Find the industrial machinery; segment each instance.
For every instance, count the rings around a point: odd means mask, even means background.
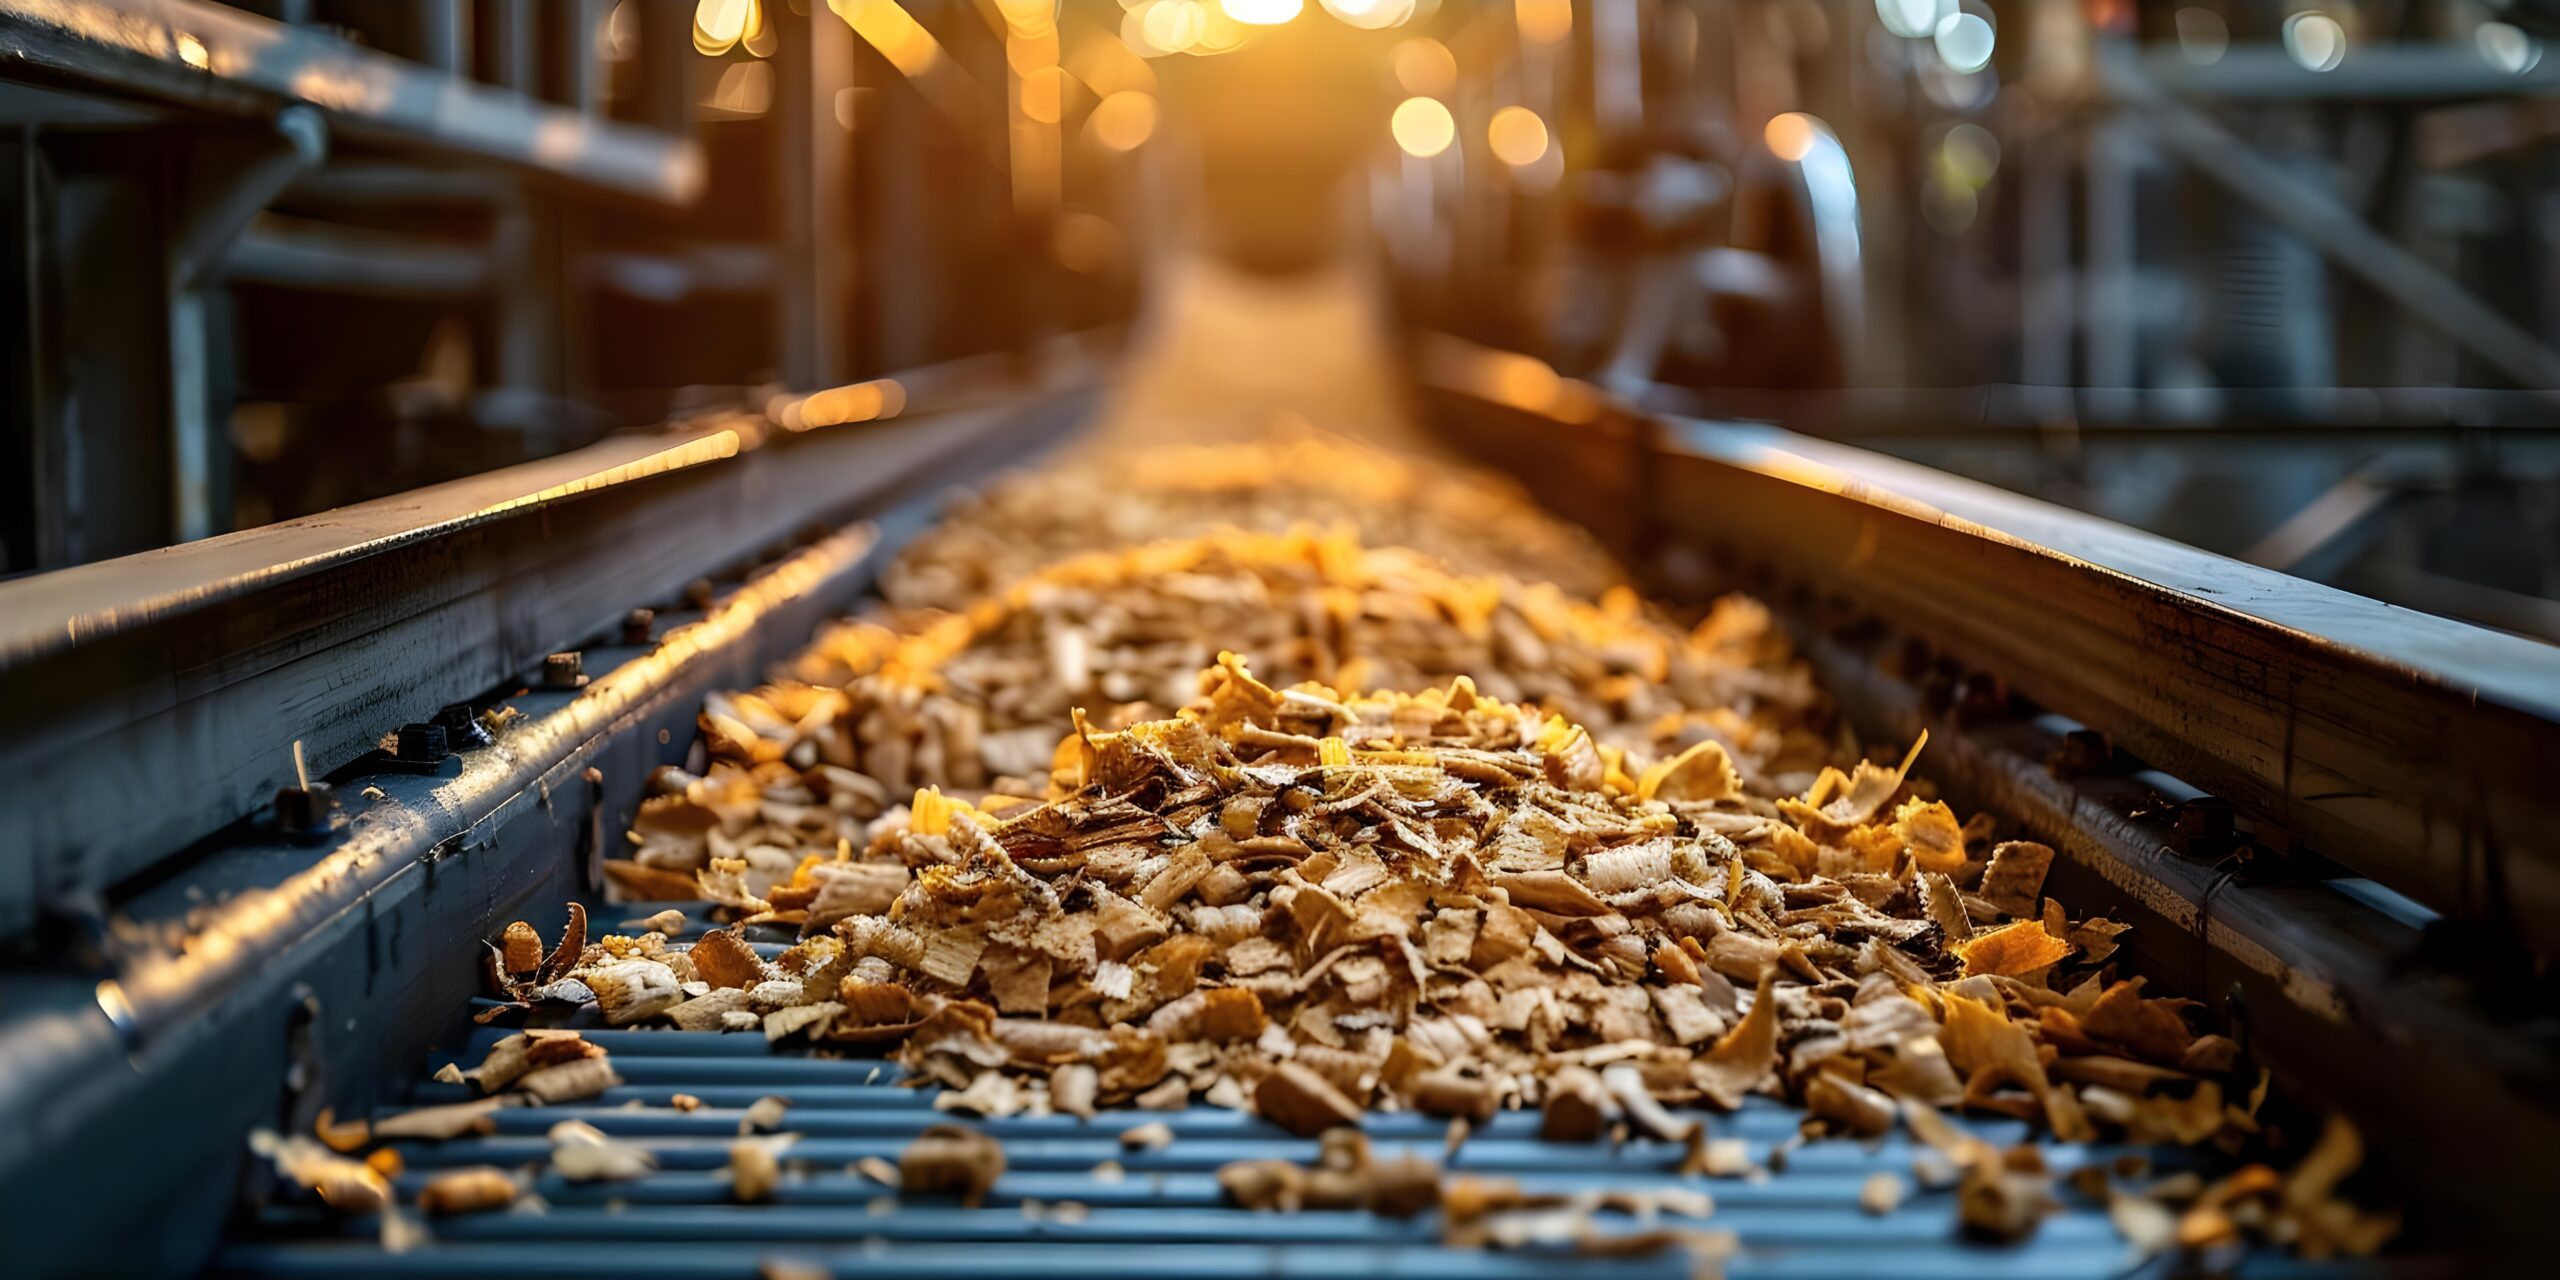
[[[1082,456],[1312,425],[1448,464],[1492,467],[1595,539],[1666,614],[1692,619],[1728,591],[1763,601],[1836,704],[1842,740],[1927,743],[1936,793],[2053,849],[2052,896],[2129,926],[2116,962],[2264,1068],[2265,1122],[2299,1152],[2324,1115],[2347,1116],[2368,1155],[2354,1192],[2401,1221],[2377,1258],[2297,1258],[2280,1246],[2132,1250],[2107,1198],[2073,1182],[2023,1243],[1966,1239],[1943,1186],[1877,1210],[1861,1189],[1914,1168],[1913,1134],[1799,1143],[1800,1110],[1758,1097],[1690,1132],[1741,1141],[1762,1177],[1697,1180],[1649,1141],[1557,1147],[1506,1112],[1447,1142],[1453,1168],[1558,1194],[1676,1186],[1710,1193],[1736,1276],[2523,1273],[2550,1255],[2560,1100],[2547,962],[2560,948],[2560,649],[2326,586],[1911,460],[1929,394],[1875,413],[1879,322],[1875,179],[1856,174],[1852,116],[1772,78],[1715,84],[1708,54],[1862,45],[1901,58],[1907,6],[1533,3],[1486,18],[1460,5],[1245,5],[281,4],[0,2],[24,256],[17,490],[1,591],[0,1232],[17,1275],[1692,1275],[1693,1255],[1583,1256],[1541,1238],[1455,1251],[1426,1226],[1355,1213],[1256,1214],[1229,1202],[1220,1166],[1317,1150],[1248,1113],[1196,1104],[1163,1113],[1171,1145],[1119,1142],[1147,1114],[986,1119],[1012,1156],[985,1206],[900,1196],[874,1169],[949,1114],[888,1063],[708,1031],[585,1029],[621,1082],[574,1115],[653,1154],[644,1177],[592,1185],[536,1170],[519,1211],[437,1219],[333,1216],[252,1147],[467,1095],[453,1079],[521,1019],[479,958],[512,922],[684,915],[667,946],[699,942],[712,903],[610,902],[605,875],[662,769],[702,771],[708,698],[754,684],[876,589],[959,491]],[[404,1203],[439,1171],[541,1165],[554,1108],[519,1108],[438,1141],[394,1141],[376,1172]],[[2025,1121],[1971,1113],[1964,1130],[2064,1175],[2226,1178],[2229,1153],[2056,1143]],[[790,1099],[791,1167],[772,1203],[743,1203],[726,1152],[766,1096]],[[2220,145],[2131,69],[2111,83],[2208,172]],[[1366,1118],[1381,1150],[1440,1152],[1444,1126],[1403,1112]],[[2020,451],[1958,431],[1947,462],[2015,480]],[[2385,256],[2374,287],[2412,304],[2464,305]],[[2459,323],[2454,338],[2523,360],[2531,338]],[[2259,212],[2346,236],[2276,187]],[[1491,130],[1474,115],[1496,97],[1537,123]],[[2064,26],[2120,34],[2139,4]],[[2089,426],[2093,458],[2138,429]]]

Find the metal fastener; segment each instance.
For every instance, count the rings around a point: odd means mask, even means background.
[[[451,754],[445,729],[434,723],[415,723],[401,726],[396,736],[393,758],[403,764],[424,765],[438,764]]]
[[[621,641],[624,645],[645,646],[652,643],[655,614],[654,610],[647,608],[634,608],[627,613],[623,621],[621,631]]]
[[[2059,776],[2082,776],[2099,772],[2108,767],[2113,758],[2112,743],[2102,731],[2083,727],[2066,732],[2050,762],[2052,770]]]
[[[2199,796],[2180,803],[2171,816],[2172,831],[2180,851],[2191,858],[2218,859],[2234,851],[2240,843],[2234,810],[2228,800],[2217,796]]]
[[[324,836],[329,831],[331,816],[338,804],[334,789],[328,783],[315,781],[307,787],[290,786],[278,789],[273,800],[273,816],[277,831],[286,838],[298,841],[308,841]]]
[[[1970,726],[1980,724],[2002,716],[2009,710],[2010,700],[2005,681],[1994,675],[1978,672],[1965,675],[1956,682],[1952,695],[1952,712],[1958,723]]]
[[[575,651],[552,653],[544,661],[542,676],[543,688],[554,690],[573,690],[584,686],[588,679],[583,672],[582,653]]]
[[[2205,840],[2230,837],[2235,831],[2234,813],[2228,800],[2215,796],[2199,796],[2179,804],[2173,818],[2173,828],[2178,835],[2190,840]]]

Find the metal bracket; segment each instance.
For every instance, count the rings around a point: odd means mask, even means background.
[[[2550,392],[2560,389],[2560,354],[2460,285],[2373,228],[2328,193],[2293,178],[2201,112],[2169,96],[2123,49],[2102,50],[2099,63],[2108,90],[2165,148],[2266,217],[2290,230],[2336,262],[2524,387]]]
[[[211,279],[225,251],[252,220],[297,180],[324,162],[328,151],[328,128],[315,108],[295,104],[278,112],[269,131],[215,137],[190,157],[182,199],[185,210],[173,254],[174,287],[187,288]]]

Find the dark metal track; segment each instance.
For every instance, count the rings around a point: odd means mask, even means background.
[[[1229,1276],[1690,1277],[1685,1254],[1607,1261],[1552,1248],[1507,1254],[1442,1248],[1435,1216],[1402,1222],[1360,1213],[1255,1214],[1228,1205],[1213,1176],[1229,1160],[1314,1160],[1317,1147],[1249,1114],[1217,1109],[973,1120],[933,1108],[933,1092],[907,1087],[894,1063],[773,1052],[758,1034],[592,1031],[626,1084],[582,1105],[500,1111],[494,1135],[402,1146],[404,1202],[436,1171],[475,1164],[536,1168],[548,1155],[548,1127],[574,1117],[653,1151],[660,1171],[634,1182],[578,1185],[543,1171],[532,1184],[544,1210],[430,1220],[434,1243],[397,1256],[382,1253],[374,1224],[325,1218],[304,1207],[273,1207],[244,1224],[214,1258],[211,1274],[244,1278],[334,1275],[755,1277],[766,1260],[804,1261],[840,1277]],[[1892,1213],[1873,1217],[1857,1207],[1867,1177],[1888,1172],[1909,1180],[1915,1148],[1908,1138],[1808,1144],[1785,1155],[1782,1172],[1745,1180],[1678,1176],[1679,1146],[1638,1140],[1621,1147],[1541,1143],[1534,1113],[1499,1114],[1460,1149],[1453,1171],[1515,1179],[1532,1192],[1636,1191],[1675,1187],[1713,1197],[1712,1217],[1661,1221],[1738,1234],[1741,1250],[1724,1268],[1729,1276],[1859,1280],[1887,1271],[1920,1280],[2023,1276],[2054,1280],[2123,1275],[2131,1260],[2102,1208],[2075,1196],[2023,1246],[1976,1245],[1958,1237],[1952,1190],[1918,1190]],[[891,1160],[928,1125],[970,1123],[1003,1141],[1009,1168],[983,1209],[899,1197],[848,1166],[869,1156]],[[785,1179],[770,1204],[734,1204],[724,1170],[744,1107],[769,1094],[792,1100],[781,1130],[801,1136],[784,1154]],[[1736,1114],[1694,1113],[1717,1138],[1741,1138],[1759,1164],[1797,1131],[1800,1110],[1756,1098]],[[1447,1123],[1429,1116],[1373,1114],[1363,1125],[1380,1152],[1439,1157]],[[2044,1143],[2044,1156],[2059,1174],[2136,1152]],[[1156,1153],[1123,1151],[1121,1130],[1157,1119],[1174,1129],[1176,1142]],[[475,1063],[503,1031],[478,1027],[427,1065]],[[2030,1138],[2023,1121],[1964,1118],[1964,1129],[2004,1146]],[[419,1104],[462,1100],[466,1088],[419,1082],[409,1094]],[[2192,1152],[2142,1151],[2159,1171],[2200,1166]],[[1625,1214],[1602,1214],[1600,1230],[1624,1235],[1644,1225]],[[690,1114],[667,1105],[677,1091],[702,1100]]]
[[[704,694],[753,682],[868,586],[882,554],[926,519],[944,486],[1035,454],[1083,412],[1080,396],[1067,394],[897,424],[817,431],[678,471],[603,476],[591,489],[510,506],[475,503],[459,522],[429,512],[415,532],[173,600],[166,609],[106,614],[102,634],[57,654],[73,665],[134,636],[147,663],[232,644],[259,619],[297,619],[273,591],[347,600],[334,624],[283,668],[218,663],[203,679],[241,699],[236,750],[153,724],[171,711],[149,698],[92,707],[97,715],[128,717],[103,744],[20,739],[25,766],[121,749],[143,756],[140,776],[37,787],[21,772],[7,790],[7,822],[56,835],[39,814],[199,841],[190,848],[132,842],[124,882],[89,868],[114,930],[61,941],[0,974],[0,1113],[25,1122],[0,1127],[0,1234],[22,1274],[173,1274],[198,1268],[240,1186],[250,1127],[304,1128],[322,1107],[369,1107],[443,1029],[478,981],[453,960],[512,917],[546,918],[595,883],[591,862],[628,822],[652,767],[684,760]],[[332,771],[348,816],[320,848],[284,839],[261,821],[224,823],[256,802],[205,801],[201,788],[291,742],[298,717],[359,742],[464,697],[511,704],[526,717],[498,740],[422,777],[363,760]],[[707,613],[669,602],[693,573],[728,573],[814,519],[868,517],[879,523],[829,535],[730,587]],[[12,716],[130,686],[113,662],[80,684],[43,685],[35,673],[67,669],[42,655],[2,673]],[[541,652],[584,646],[592,682],[575,692],[522,687]],[[627,608],[662,605],[656,641],[639,647],[596,640]],[[153,1153],[139,1164],[100,1158],[118,1148]],[[38,842],[11,851],[28,859],[60,846]],[[165,778],[146,763],[175,757]]]
[[[742,413],[663,433],[620,437],[575,453],[295,521],[0,585],[0,842],[13,856],[0,888],[0,940],[23,931],[43,914],[93,914],[112,888],[266,803],[291,777],[295,742],[322,775],[371,750],[383,735],[451,703],[516,686],[551,653],[610,632],[629,607],[676,598],[688,583],[805,535],[923,497],[1026,456],[1080,414],[1073,394],[1012,409],[985,407],[995,371],[973,365],[973,388],[925,371],[899,419],[790,433]]]

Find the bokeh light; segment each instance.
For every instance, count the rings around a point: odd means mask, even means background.
[[[1023,76],[1021,86],[1021,110],[1026,117],[1039,123],[1056,124],[1063,119],[1067,88],[1072,78],[1061,68],[1050,66],[1035,69]]]
[[[1505,106],[1494,114],[1488,130],[1488,145],[1497,158],[1517,169],[1533,165],[1545,155],[1550,144],[1549,132],[1543,119],[1535,112],[1524,106]]]
[[[1446,46],[1439,41],[1428,37],[1418,37],[1400,42],[1392,52],[1392,65],[1398,83],[1408,95],[1437,97],[1448,93],[1456,86],[1458,69],[1454,57]]]
[[[1563,43],[1571,33],[1573,19],[1571,0],[1515,0],[1515,18],[1522,40],[1537,44],[1554,45]]]
[[[1891,34],[1907,38],[1926,37],[1933,32],[1941,14],[1940,0],[1874,0],[1881,25]]]
[[[2503,22],[2486,22],[2475,30],[2475,42],[2484,60],[2493,67],[2510,74],[2522,74],[2538,65],[2541,54],[2538,44],[2517,27]]]
[[[1295,18],[1302,11],[1302,0],[1220,0],[1221,7],[1226,15],[1238,22],[1250,25],[1277,25]]]
[[[696,7],[692,27],[693,44],[697,51],[707,56],[721,56],[764,30],[759,0],[700,0]]]
[[[2174,22],[2182,56],[2188,61],[2197,65],[2212,65],[2223,57],[2229,45],[2228,27],[2222,16],[2213,10],[2197,6],[2186,6],[2175,11]]]
[[[2333,17],[2317,12],[2296,13],[2287,19],[2283,28],[2283,43],[2289,54],[2298,64],[2314,72],[2332,71],[2343,62],[2346,51],[2346,36],[2343,28]]]
[[[1779,158],[1791,162],[1801,161],[1810,151],[1821,127],[1813,117],[1800,112],[1789,112],[1773,117],[1764,129],[1764,141],[1771,152]]]
[[[1449,149],[1456,137],[1455,121],[1448,108],[1437,99],[1417,96],[1405,100],[1396,107],[1391,120],[1391,131],[1398,146],[1409,155],[1419,158],[1430,158]]]
[[[1972,73],[1988,65],[1995,49],[1996,33],[1988,20],[1978,14],[1959,12],[1949,14],[1939,20],[1934,31],[1933,42],[1940,57],[1949,68],[1960,73]]]
[[[1416,0],[1322,0],[1323,6],[1329,14],[1345,24],[1364,29],[1381,29],[1396,26],[1410,19],[1416,10]]]
[[[1123,152],[1135,150],[1152,136],[1157,123],[1158,107],[1153,95],[1138,90],[1124,90],[1107,95],[1096,107],[1089,117],[1088,126],[1096,140],[1110,149]]]

